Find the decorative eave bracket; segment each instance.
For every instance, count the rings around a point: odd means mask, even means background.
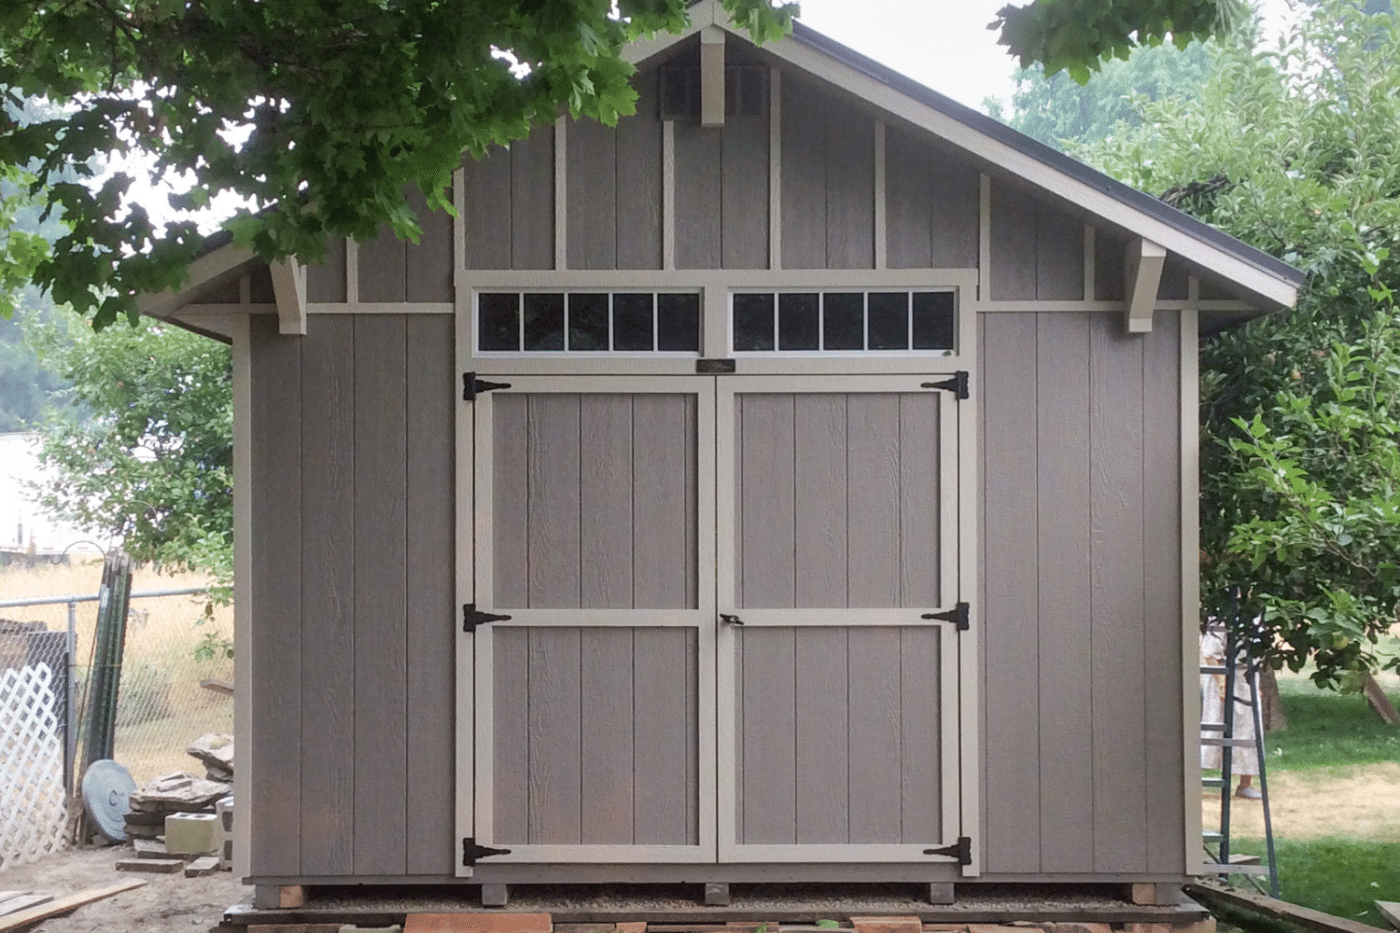
[[[725,54],[726,32],[718,26],[710,25],[701,29],[701,126],[706,127],[722,127],[725,122],[726,107],[725,66]]]
[[[278,312],[279,333],[286,335],[306,335],[307,329],[306,271],[292,256],[269,265]]]
[[[1152,241],[1139,237],[1127,243],[1125,259],[1125,294],[1127,298],[1126,326],[1129,333],[1146,333],[1152,330],[1152,317],[1167,253],[1167,249]]]

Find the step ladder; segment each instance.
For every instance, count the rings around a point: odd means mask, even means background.
[[[1242,675],[1237,664],[1227,664],[1223,666],[1201,665],[1201,675],[1221,675],[1225,678],[1222,722],[1201,722],[1201,745],[1221,748],[1221,772],[1218,778],[1203,777],[1203,786],[1220,790],[1220,823],[1218,831],[1203,831],[1203,844],[1207,857],[1202,869],[1206,875],[1220,875],[1224,881],[1232,876],[1244,878],[1261,893],[1266,893],[1261,878],[1268,876],[1268,895],[1278,899],[1280,892],[1272,825],[1263,736],[1262,707],[1257,664],[1249,658],[1244,671],[1248,696],[1236,696],[1236,679]],[[1256,857],[1231,854],[1232,761],[1234,748],[1247,748],[1253,746],[1258,764],[1257,785],[1261,793],[1266,847],[1266,855],[1263,863]],[[1242,704],[1250,708],[1253,735],[1235,736],[1235,704]],[[1226,635],[1226,648],[1224,656],[1227,660],[1239,658],[1235,630],[1229,629]]]

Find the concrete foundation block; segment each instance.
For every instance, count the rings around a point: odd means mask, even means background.
[[[206,813],[174,813],[167,816],[165,823],[165,848],[170,855],[200,855],[218,852],[221,835],[217,815]]]
[[[704,905],[709,906],[729,906],[730,900],[729,883],[722,883],[710,882],[704,884]]]

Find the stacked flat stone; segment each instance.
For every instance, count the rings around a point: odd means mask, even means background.
[[[125,822],[128,835],[134,838],[153,839],[164,835],[165,817],[172,813],[214,812],[214,802],[230,793],[232,787],[228,783],[206,780],[187,773],[173,773],[156,778],[131,794]]]
[[[187,753],[201,762],[206,770],[207,780],[229,783],[233,781],[234,767],[234,738],[228,734],[208,733],[193,741],[186,749]]]

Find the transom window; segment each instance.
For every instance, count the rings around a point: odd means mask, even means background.
[[[484,292],[477,294],[477,347],[483,352],[623,352],[654,353],[669,352],[698,353],[700,337],[700,296],[696,293],[656,292]]]
[[[732,295],[732,347],[735,352],[916,351],[950,354],[955,350],[956,320],[954,293],[950,291],[879,291],[861,292],[739,292]]]

